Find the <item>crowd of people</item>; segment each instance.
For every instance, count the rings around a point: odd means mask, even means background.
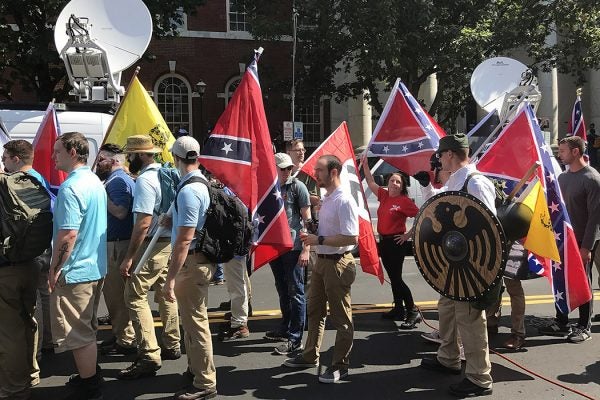
[[[217,381],[207,309],[208,291],[216,267],[194,244],[202,228],[211,199],[199,161],[200,144],[187,134],[176,139],[171,151],[181,179],[172,205],[165,210],[160,179],[161,167],[154,156],[161,152],[147,135],[130,136],[124,148],[108,142],[100,148],[94,173],[87,165],[90,148],[84,135],[71,131],[60,136],[54,146],[53,158],[57,169],[68,174],[55,199],[52,249],[27,263],[0,265],[0,399],[29,400],[32,387],[40,382],[38,360],[41,351],[72,352],[77,372],[68,379],[68,400],[102,399],[103,378],[96,355],[136,354],[135,362],[117,373],[117,379],[131,380],[154,376],[164,361],[182,358],[180,337],[184,336],[189,384],[173,395],[176,400],[207,399],[217,396]],[[300,172],[306,150],[301,140],[295,140],[286,144],[286,152],[275,153],[274,161],[294,248],[270,263],[281,310],[281,321],[265,334],[265,339],[280,342],[273,352],[289,356],[282,364],[290,368],[312,368],[320,365],[320,351],[327,317],[337,331],[331,364],[317,376],[321,383],[335,383],[347,377],[354,335],[351,288],[357,274],[353,252],[359,237],[358,207],[342,184],[342,162],[332,154],[319,157],[314,168],[315,181]],[[422,358],[421,367],[441,373],[462,375],[461,360],[467,360],[463,379],[448,388],[458,398],[491,394],[493,385],[487,335],[497,332],[501,300],[497,298],[486,310],[473,307],[471,302],[439,297],[439,330],[426,336],[440,343],[436,358]],[[414,329],[421,319],[410,289],[402,277],[403,264],[412,230],[407,231],[406,220],[416,215],[419,209],[407,195],[407,177],[400,173],[391,174],[385,187],[377,184],[367,163],[362,164],[366,182],[379,201],[378,215],[379,251],[391,285],[394,306],[381,317],[401,322],[400,329]],[[600,174],[584,162],[585,143],[575,136],[560,140],[558,154],[567,170],[558,177],[591,287],[591,267],[600,234],[600,214],[593,211],[600,201]],[[442,188],[435,189],[426,173],[416,175],[426,197],[446,191],[465,191],[478,199],[495,214],[495,186],[470,163],[467,136],[459,134],[443,137],[434,156]],[[218,335],[222,341],[247,339],[251,289],[245,252],[222,264],[229,297],[230,321]],[[576,344],[591,339],[592,301],[579,307],[579,321],[573,326],[568,324],[568,316],[558,310],[555,321],[539,330],[543,334],[564,336]],[[32,168],[33,148],[27,141],[13,140],[4,145],[3,164],[6,172],[24,171],[49,189],[48,182]],[[505,346],[515,350],[525,346],[524,293],[519,280],[504,278],[512,306],[512,333]],[[97,345],[98,308],[103,293],[112,324],[112,337]],[[148,297],[153,290],[163,327],[158,341]],[[41,306],[35,315],[38,296]]]

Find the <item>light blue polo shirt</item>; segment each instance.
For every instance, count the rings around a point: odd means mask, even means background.
[[[135,186],[132,213],[142,213],[152,215],[152,220],[146,236],[152,238],[158,228],[158,211],[161,200],[161,190],[158,175],[158,169],[162,166],[158,163],[152,163],[143,169],[136,179]],[[162,237],[169,237],[168,233],[160,236]],[[137,217],[134,214],[134,224]]]
[[[60,186],[54,208],[53,233],[55,241],[59,230],[77,230],[77,236],[73,250],[63,267],[63,274],[67,284],[88,282],[100,279],[106,275],[107,267],[107,248],[106,243],[107,221],[107,201],[105,189],[98,177],[85,165],[72,171]]]
[[[174,246],[178,227],[194,227],[198,232],[202,229],[206,220],[206,212],[210,203],[210,197],[206,185],[200,182],[189,184],[182,188],[177,195],[177,207],[172,207],[173,212],[172,217],[172,229],[171,242]],[[182,187],[185,182],[192,177],[200,177],[206,180],[200,170],[195,170],[185,175],[181,180],[178,186],[178,189]],[[195,239],[190,246],[190,250],[195,247]]]

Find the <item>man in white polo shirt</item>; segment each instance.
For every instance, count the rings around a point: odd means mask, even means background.
[[[350,252],[357,245],[359,231],[358,208],[352,196],[341,186],[340,175],[343,167],[338,157],[326,155],[319,158],[314,169],[318,186],[324,188],[327,192],[322,201],[318,231],[318,235],[301,233],[301,239],[305,245],[317,246],[317,261],[312,272],[311,283],[308,294],[308,336],[303,353],[284,362],[285,366],[296,368],[314,367],[318,365],[320,345],[323,337],[328,303],[331,320],[337,331],[332,363],[319,377],[321,383],[335,383],[348,375],[349,357],[353,342],[353,326],[350,290],[356,274],[354,258]]]

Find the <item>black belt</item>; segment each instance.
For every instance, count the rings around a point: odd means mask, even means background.
[[[130,240],[130,238],[125,238],[121,239],[107,239],[107,242],[116,242]]]
[[[383,235],[379,234],[380,238],[385,239],[395,239],[395,236],[400,235],[405,233],[403,232],[401,232],[399,233],[387,235]]]
[[[344,252],[346,253],[322,254],[317,254],[317,257],[320,258],[332,260],[338,260],[343,257],[349,254],[349,252]]]

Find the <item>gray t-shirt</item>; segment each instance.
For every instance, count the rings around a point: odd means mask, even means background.
[[[587,249],[592,250],[594,244],[600,237],[600,212],[597,211],[600,204],[600,174],[593,168],[589,165],[576,172],[566,171],[558,176],[558,179],[560,187],[577,241],[580,246]]]
[[[294,245],[293,250],[302,250],[302,242],[300,241],[299,232],[302,227],[302,218],[300,212],[302,208],[310,206],[310,200],[308,191],[305,185],[297,179],[291,177],[281,188],[282,193],[281,194],[284,201],[284,205],[287,217],[291,235]]]

